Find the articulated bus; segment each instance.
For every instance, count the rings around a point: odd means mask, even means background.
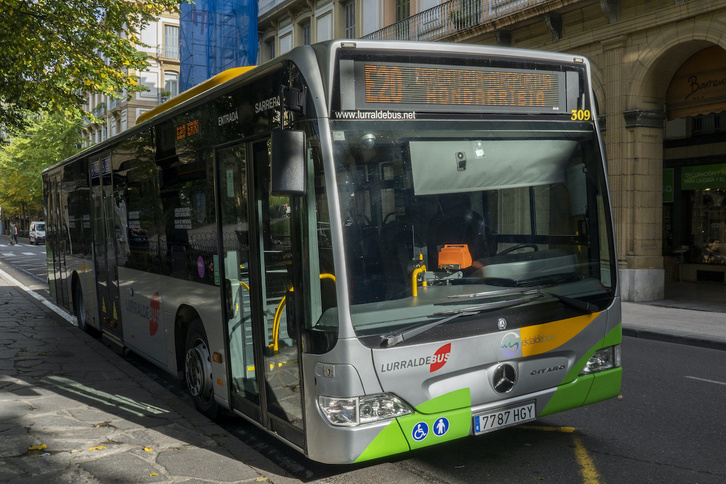
[[[294,49],[262,66],[228,70],[143,115],[139,124],[44,171],[49,285],[54,298],[77,317],[78,325],[142,356],[185,381],[197,408],[212,418],[221,410],[237,414],[315,460],[328,463],[359,462],[485,433],[618,396],[621,384],[621,312],[613,231],[605,162],[587,60],[580,56],[458,44],[338,40]]]

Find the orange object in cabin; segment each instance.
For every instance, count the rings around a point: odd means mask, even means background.
[[[439,251],[438,258],[438,267],[441,269],[447,269],[458,270],[470,267],[472,264],[472,258],[467,245],[465,244],[447,244]]]

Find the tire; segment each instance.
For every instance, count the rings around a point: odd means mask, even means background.
[[[184,371],[186,384],[196,409],[211,419],[215,419],[219,413],[219,405],[214,398],[214,392],[211,363],[211,355],[205,331],[200,320],[196,318],[189,326],[186,338],[184,365]]]
[[[74,315],[76,316],[77,320],[78,327],[85,332],[89,332],[89,327],[86,320],[85,303],[82,291],[78,282],[74,283],[73,296],[73,303]]]

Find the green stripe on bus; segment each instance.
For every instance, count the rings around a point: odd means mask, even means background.
[[[470,432],[472,415],[471,410],[471,393],[469,388],[459,389],[421,403],[416,409],[417,413],[398,418],[385,427],[368,446],[355,462],[360,462],[407,451],[413,448],[419,448],[467,436]],[[425,422],[429,429],[429,435],[420,442],[415,441],[411,435],[414,428],[419,422]],[[442,417],[446,418],[450,424],[447,431],[443,436],[436,436],[433,427],[437,420]]]
[[[593,384],[585,402],[585,406],[591,404],[617,397],[620,393],[622,378],[622,366],[611,370],[605,371],[594,375],[595,378]]]
[[[401,428],[396,420],[392,420],[389,424],[381,430],[381,431],[354,462],[356,463],[409,451],[410,449],[407,441],[402,432]]]
[[[431,415],[411,414],[398,419],[404,434],[412,450],[468,436],[471,432],[472,420],[472,414],[471,409],[467,407],[452,411]],[[413,438],[413,434],[414,430],[419,423],[425,423],[428,429],[427,435],[422,439],[418,441]],[[443,435],[437,435],[437,423],[440,418],[445,418],[448,422],[448,427],[446,431]]]
[[[551,414],[578,407],[583,405],[586,399],[592,385],[594,379],[594,375],[588,375],[578,378],[572,382],[560,385],[550,400],[542,411],[536,416],[540,417]]]
[[[582,356],[568,373],[546,406],[537,416],[540,417],[614,397],[619,394],[622,374],[622,368],[618,368],[593,375],[578,376],[594,352],[602,348],[622,343],[622,324],[620,323],[586,353]],[[591,399],[590,395],[591,391],[595,392]],[[601,378],[595,379],[596,376]]]

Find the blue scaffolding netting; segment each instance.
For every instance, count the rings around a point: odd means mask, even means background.
[[[229,68],[253,65],[256,63],[258,45],[257,24],[258,4],[257,0],[195,0],[195,4],[182,4],[180,19],[180,93],[200,83]]]

